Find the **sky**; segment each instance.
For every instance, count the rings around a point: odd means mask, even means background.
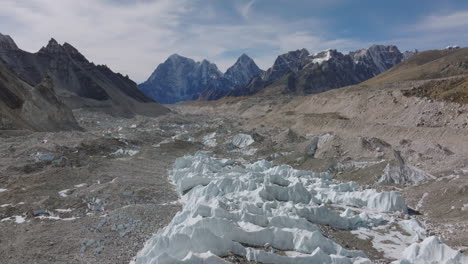
[[[367,47],[373,44],[393,44],[404,50],[417,49],[422,50],[443,48],[449,45],[468,46],[468,0],[395,0],[389,1],[343,0],[59,0],[0,0],[0,33],[10,35],[21,49],[35,53],[53,37],[60,43],[68,42],[96,64],[105,64],[115,71],[128,75],[136,82],[144,82],[158,65],[175,53],[197,60],[207,59],[217,65],[224,72],[243,53],[249,54],[263,70],[269,68],[279,54],[305,47],[312,53],[331,48],[346,52]]]

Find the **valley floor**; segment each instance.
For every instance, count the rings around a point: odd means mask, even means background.
[[[362,188],[401,192],[411,210],[409,218],[418,220],[427,228],[427,235],[441,236],[448,245],[462,251],[467,249],[468,231],[468,106],[404,96],[402,90],[409,89],[416,84],[410,82],[393,85],[369,87],[349,87],[306,97],[291,97],[283,96],[238,98],[206,103],[197,102],[171,106],[174,112],[158,118],[138,117],[131,119],[121,119],[102,114],[80,110],[74,112],[85,132],[35,133],[24,131],[0,131],[0,258],[6,263],[129,263],[157,230],[168,225],[182,208],[180,197],[168,174],[177,158],[204,150],[212,157],[231,159],[246,164],[265,159],[276,165],[286,164],[295,169],[329,173],[338,182],[356,181]],[[381,248],[383,243],[392,244],[374,234],[360,234],[322,223],[320,232],[347,250],[361,250],[373,261],[387,263],[396,258]],[[231,255],[227,260],[237,263],[248,263]],[[394,218],[405,221],[405,215],[394,214]],[[379,238],[381,243],[374,243]]]

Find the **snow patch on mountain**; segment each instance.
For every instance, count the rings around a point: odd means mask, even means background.
[[[328,50],[314,54],[314,59],[311,61],[314,63],[322,64],[324,62],[330,60],[332,56],[331,55],[331,50]]]

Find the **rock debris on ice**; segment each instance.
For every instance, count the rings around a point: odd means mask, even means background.
[[[131,157],[139,153],[139,151],[137,150],[120,149],[118,149],[118,150],[111,154],[114,155],[127,155]]]

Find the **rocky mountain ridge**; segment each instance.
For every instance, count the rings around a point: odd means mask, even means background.
[[[216,65],[206,60],[200,62],[196,62],[192,59],[181,56],[177,54],[173,54],[163,63],[159,65],[146,82],[139,85],[140,89],[148,96],[162,103],[176,103],[182,101],[202,99],[210,100],[217,99],[225,95],[235,88],[243,86],[253,77],[262,72],[251,58],[244,54],[224,74],[218,69]]]
[[[205,61],[200,63],[176,54],[169,57],[163,64],[159,65],[147,81],[139,86],[146,95],[164,103],[173,103],[190,100],[213,100],[228,96],[242,96],[251,95],[265,90],[266,93],[281,93],[308,94],[321,92],[336,88],[359,83],[369,79],[393,67],[416,53],[417,51],[400,52],[396,46],[372,45],[373,46],[344,54],[334,49],[325,50],[311,55],[307,49],[302,49],[288,52],[277,57],[272,67],[265,71],[260,70],[253,60],[244,54],[238,59],[236,63],[223,74],[218,69],[215,64]]]
[[[8,129],[28,129],[38,131],[48,131],[71,130],[80,129],[71,110],[58,99],[53,89],[53,85],[50,78],[46,77],[43,81],[34,87],[22,81],[13,73],[0,62],[0,130]]]
[[[88,60],[74,47],[67,43],[60,45],[53,37],[47,45],[35,53],[29,53],[18,48],[11,37],[0,34],[0,60],[23,81],[32,86],[38,85],[46,76],[50,77],[56,94],[67,105],[72,108],[87,108],[106,112],[113,115],[128,117],[138,114],[149,115],[153,116],[168,112],[168,110],[157,103],[152,99],[144,95],[133,81],[122,75],[114,72],[104,65],[96,65]]]
[[[267,70],[265,74],[254,77],[246,86],[233,90],[228,96],[240,96],[251,95],[259,92],[272,93],[282,93],[309,94],[323,92],[332,89],[359,83],[375,76],[400,63],[403,59],[403,55],[396,46],[372,45],[371,47],[344,54],[334,49],[331,49],[313,54],[312,55],[305,49],[293,51],[279,56],[272,67]]]

